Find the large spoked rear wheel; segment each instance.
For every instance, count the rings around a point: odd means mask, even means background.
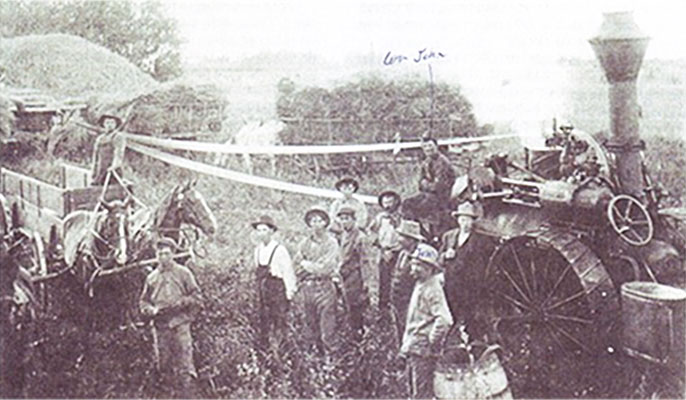
[[[497,249],[489,262],[487,279],[490,291],[488,313],[488,321],[504,351],[504,361],[515,395],[529,397],[574,396],[575,379],[585,379],[589,366],[585,366],[583,371],[578,371],[579,361],[609,351],[608,339],[619,314],[617,296],[609,276],[599,259],[583,244],[567,233],[542,232],[509,240]],[[564,386],[571,383],[569,393]]]

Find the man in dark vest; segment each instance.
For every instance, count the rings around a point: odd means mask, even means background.
[[[471,339],[481,339],[486,331],[482,321],[478,319],[476,312],[481,298],[484,294],[483,281],[483,274],[487,266],[490,244],[487,237],[472,231],[474,222],[478,215],[475,207],[472,203],[466,202],[459,205],[457,209],[451,215],[457,219],[458,227],[445,233],[442,239],[442,246],[440,250],[440,261],[445,267],[445,287],[446,297],[455,323],[463,323]]]

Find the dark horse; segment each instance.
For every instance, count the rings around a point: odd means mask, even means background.
[[[21,397],[24,386],[24,357],[31,334],[31,322],[35,317],[35,310],[39,307],[34,295],[33,285],[29,274],[25,268],[27,259],[22,242],[24,239],[12,232],[7,216],[4,198],[0,197],[0,366],[0,392],[3,397],[12,398]]]
[[[143,209],[131,216],[132,248],[132,253],[135,260],[148,260],[155,259],[154,242],[161,237],[167,237],[173,239],[177,244],[177,252],[190,252],[190,257],[177,258],[177,262],[183,263],[193,257],[194,245],[199,230],[209,237],[213,236],[217,230],[216,220],[204,197],[195,188],[195,180],[175,186],[162,200],[155,210]]]
[[[86,295],[80,300],[87,306],[85,316],[89,323],[97,323],[94,317],[98,315],[102,316],[101,320],[116,323],[122,322],[123,314],[121,310],[130,310],[133,297],[128,293],[133,280],[124,272],[117,271],[126,266],[128,259],[128,218],[131,198],[124,200],[100,201],[101,211],[75,211],[64,218],[64,261],[72,269],[74,281],[84,289],[79,292]]]

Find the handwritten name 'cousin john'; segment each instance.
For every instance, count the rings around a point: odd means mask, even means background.
[[[435,51],[425,48],[419,50],[416,55],[412,58],[401,54],[394,54],[390,51],[387,52],[383,60],[384,65],[388,66],[401,63],[410,60],[415,63],[419,63],[425,61],[436,59],[444,58],[445,54],[439,51]]]

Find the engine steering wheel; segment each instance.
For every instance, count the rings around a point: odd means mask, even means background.
[[[650,215],[646,207],[634,197],[622,194],[612,198],[608,206],[607,212],[610,223],[621,239],[634,246],[641,246],[645,245],[652,239],[654,232],[654,226]]]

